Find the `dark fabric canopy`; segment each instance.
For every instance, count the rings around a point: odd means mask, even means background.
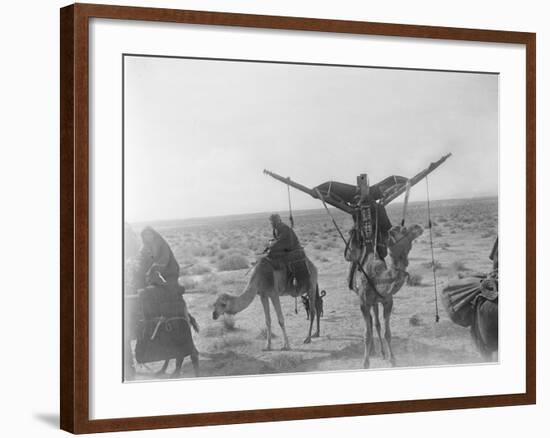
[[[357,187],[350,184],[332,181],[329,181],[316,186],[315,189],[319,190],[323,196],[328,198],[332,197],[337,200],[350,204],[354,203],[354,198],[357,191]],[[370,187],[370,193],[374,200],[379,200],[390,190],[403,185],[407,182],[407,178],[400,176],[390,176]]]

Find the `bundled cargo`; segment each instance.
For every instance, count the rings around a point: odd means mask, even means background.
[[[464,327],[468,327],[472,325],[474,317],[474,299],[481,293],[481,279],[478,277],[468,277],[451,281],[441,292],[442,302],[451,320],[455,323]]]

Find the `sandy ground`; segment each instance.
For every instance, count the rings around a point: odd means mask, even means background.
[[[265,345],[265,326],[263,312],[259,298],[233,318],[211,319],[212,305],[220,291],[239,295],[247,281],[247,270],[271,235],[266,214],[153,224],[169,242],[181,266],[186,266],[179,281],[189,290],[184,296],[191,311],[201,326],[201,332],[194,337],[200,356],[201,376],[218,376],[358,369],[362,367],[364,325],[356,295],[346,288],[347,265],[343,256],[343,245],[324,210],[295,212],[296,231],[309,257],[318,266],[320,287],[327,291],[321,323],[321,337],[314,339],[311,344],[302,344],[308,329],[305,311],[299,301],[296,315],[294,298],[285,296],[281,299],[292,351],[281,351],[282,337],[273,310],[273,351],[262,351]],[[396,294],[392,317],[393,347],[398,367],[409,367],[477,363],[483,361],[472,344],[468,330],[452,323],[439,302],[440,321],[435,323],[435,300],[428,229],[416,242],[410,254],[409,272],[413,281]],[[449,280],[471,271],[489,272],[492,266],[488,256],[496,237],[498,205],[496,197],[486,199],[439,201],[432,202],[433,237],[437,274],[436,284],[438,293]],[[425,203],[412,203],[408,209],[407,222],[427,226],[427,211]],[[162,363],[151,363],[138,366],[136,379],[152,379]],[[382,359],[379,344],[376,340],[376,354],[371,359],[371,368],[389,368],[389,362]],[[402,206],[396,203],[387,209],[393,223],[400,223]],[[338,223],[346,230],[351,222],[347,216],[337,212]],[[182,377],[193,377],[190,361],[185,359]],[[174,367],[172,360],[168,372]]]

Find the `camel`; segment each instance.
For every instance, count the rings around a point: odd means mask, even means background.
[[[487,361],[492,361],[494,352],[498,352],[498,302],[478,298],[475,303],[474,312],[470,329],[472,338],[476,347],[483,358]]]
[[[311,342],[312,337],[319,337],[319,326],[316,333],[312,335],[312,328],[316,312],[316,298],[318,294],[318,286],[317,282],[318,274],[316,267],[309,259],[305,259],[310,274],[309,281],[304,290],[300,291],[287,290],[287,269],[274,270],[272,265],[265,257],[260,259],[251,272],[250,278],[243,292],[238,296],[225,293],[220,294],[215,301],[212,315],[214,320],[224,314],[233,315],[242,311],[250,305],[256,296],[260,296],[265,318],[267,343],[264,350],[268,351],[272,349],[272,333],[271,329],[270,300],[274,307],[284,340],[282,350],[290,350],[290,345],[285,326],[284,318],[280,302],[280,296],[285,295],[296,296],[301,293],[307,293],[312,311],[310,313],[308,334],[304,341],[306,344]]]
[[[360,270],[356,271],[353,280],[353,289],[359,297],[361,310],[365,323],[365,333],[364,337],[365,347],[363,364],[364,368],[370,368],[370,356],[374,349],[373,322],[371,309],[374,315],[377,334],[380,341],[382,357],[387,360],[389,351],[389,359],[392,366],[396,364],[394,355],[391,346],[391,338],[390,319],[393,306],[393,295],[401,289],[407,278],[408,255],[412,247],[412,242],[424,232],[420,225],[413,225],[408,228],[401,226],[395,226],[389,231],[388,248],[390,262],[389,266],[372,253],[368,255],[362,265],[363,269],[368,275],[376,289],[372,288],[364,274]],[[385,345],[381,335],[381,326],[379,318],[379,303],[383,307]]]

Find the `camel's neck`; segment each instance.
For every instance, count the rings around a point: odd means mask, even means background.
[[[255,279],[257,278],[254,271],[249,281],[244,290],[240,295],[236,296],[232,296],[230,306],[227,312],[233,314],[238,313],[244,310],[251,304],[258,292],[258,288]]]
[[[408,260],[407,256],[403,256],[397,257],[390,255],[390,264],[389,269],[393,275],[398,276],[406,276],[406,270],[408,266]]]
[[[386,278],[386,286],[387,288],[386,293],[392,295],[399,291],[403,286],[406,280],[407,276],[406,269],[408,265],[407,257],[395,257],[390,254],[390,262],[388,267],[384,274],[382,274],[381,278]]]

